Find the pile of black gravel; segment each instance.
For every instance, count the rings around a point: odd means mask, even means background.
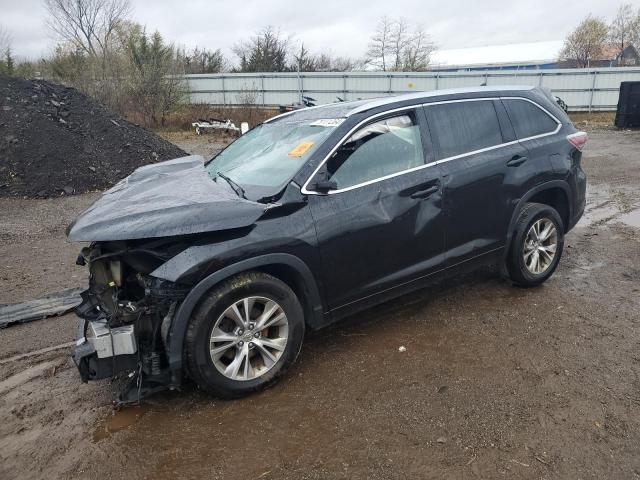
[[[184,151],[149,131],[126,121],[115,113],[74,89],[40,80],[34,81],[0,75],[0,196],[47,197],[80,193],[108,188],[140,166],[185,155]]]

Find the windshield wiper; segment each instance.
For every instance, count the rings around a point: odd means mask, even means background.
[[[230,178],[221,172],[219,170],[216,174],[216,175],[224,179],[229,184],[236,194],[242,198],[246,199],[245,190],[238,184]]]

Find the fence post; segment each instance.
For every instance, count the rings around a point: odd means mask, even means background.
[[[392,77],[389,73],[388,78],[389,79],[388,92],[387,92],[390,96],[392,92]]]
[[[438,90],[439,88],[439,72],[437,72],[435,78],[435,90]]]
[[[300,102],[303,103],[304,91],[304,77],[298,72],[299,77],[300,95]]]
[[[224,75],[221,76],[222,84],[222,92],[223,102],[223,106],[225,106],[227,105],[226,98],[225,77]]]
[[[264,75],[262,75],[260,76],[261,80],[261,90],[262,102],[263,108],[265,105],[265,94],[264,79]]]
[[[597,72],[595,69],[592,73],[593,77],[592,78],[592,83],[590,95],[588,110],[588,113],[591,113],[592,111],[593,100],[594,92],[596,81],[596,76]]]
[[[344,101],[347,101],[347,76],[345,73],[343,76],[343,97]]]

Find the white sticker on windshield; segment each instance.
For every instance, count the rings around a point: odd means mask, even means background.
[[[336,127],[342,123],[345,119],[343,118],[336,118],[332,119],[319,119],[314,121],[309,125],[311,126],[332,127]]]

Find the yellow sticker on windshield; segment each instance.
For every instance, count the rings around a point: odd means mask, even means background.
[[[288,153],[288,156],[293,157],[302,157],[314,144],[314,142],[303,142],[298,145],[292,150]]]

